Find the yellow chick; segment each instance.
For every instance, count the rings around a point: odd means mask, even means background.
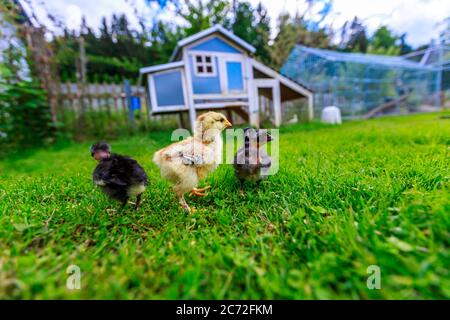
[[[154,163],[160,168],[162,177],[173,183],[173,189],[179,199],[180,204],[186,211],[191,212],[191,210],[184,198],[185,192],[190,192],[191,195],[204,196],[204,191],[210,188],[209,186],[201,189],[196,188],[199,182],[216,169],[222,158],[222,149],[223,143],[221,133],[223,130],[231,126],[231,124],[224,115],[216,112],[208,112],[199,116],[196,121],[193,136],[179,142],[170,145],[156,152],[153,159]]]

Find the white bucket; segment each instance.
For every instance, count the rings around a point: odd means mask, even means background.
[[[341,124],[342,122],[341,117],[341,113],[339,108],[335,106],[328,106],[323,109],[321,115],[321,120],[323,123],[336,124]]]

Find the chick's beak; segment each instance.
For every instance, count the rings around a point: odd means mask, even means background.
[[[224,124],[226,129],[227,128],[228,128],[232,126],[232,125],[226,118]]]
[[[101,160],[101,155],[99,153],[95,153],[93,156],[93,158],[97,161]]]
[[[107,158],[111,155],[107,152],[103,151],[98,151],[93,154],[93,158],[97,161],[99,161],[103,159]]]

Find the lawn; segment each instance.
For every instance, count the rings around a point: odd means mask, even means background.
[[[143,205],[139,211],[129,208],[120,214],[118,204],[110,201],[92,184],[91,173],[95,165],[88,152],[89,142],[32,151],[0,162],[0,298],[49,299],[277,299],[413,299],[450,298],[450,186],[450,120],[434,114],[382,118],[368,121],[347,122],[338,127],[314,124],[283,127],[280,134],[280,169],[257,189],[251,187],[243,197],[239,195],[237,182],[229,165],[222,165],[205,181],[213,187],[205,198],[188,198],[188,202],[198,210],[189,216],[179,208],[178,203],[151,160],[154,151],[170,142],[170,132],[159,132],[111,141],[114,151],[131,155],[143,164],[150,178]],[[367,286],[367,267],[377,264],[381,271],[381,290],[369,290]],[[68,265],[78,265],[81,271],[81,290],[67,290]]]

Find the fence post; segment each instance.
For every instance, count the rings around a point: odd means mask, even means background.
[[[81,35],[78,40],[79,42],[79,56],[77,72],[78,78],[78,90],[80,95],[79,100],[80,106],[78,124],[79,128],[82,129],[85,127],[85,110],[86,108],[84,99],[85,97],[85,90],[87,71],[86,67],[87,65],[87,61],[85,49],[85,43],[84,39]]]
[[[125,80],[124,83],[124,90],[126,97],[126,101],[128,109],[129,115],[129,121],[132,128],[133,130],[136,127],[135,122],[134,112],[132,104],[131,87],[129,81],[130,80]]]

